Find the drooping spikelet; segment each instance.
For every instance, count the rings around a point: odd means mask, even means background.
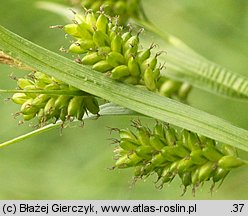
[[[194,194],[195,189],[206,181],[212,180],[213,182],[212,190],[216,182],[223,181],[227,174],[234,168],[244,165],[246,162],[237,157],[235,148],[231,147],[231,146],[219,143],[211,139],[183,129],[180,131],[166,124],[157,122],[152,132],[149,128],[141,125],[140,121],[133,121],[133,125],[136,129],[136,133],[128,129],[115,129],[119,132],[120,140],[117,141],[118,145],[114,152],[116,161],[114,168],[126,168],[135,167],[135,179],[141,179],[155,173],[158,177],[158,183],[160,188],[162,188],[164,184],[171,182],[177,175],[180,177],[185,188],[184,193],[187,187],[191,185]]]
[[[82,120],[85,113],[89,112],[96,115],[99,111],[98,103],[94,96],[73,87],[54,78],[44,74],[40,72],[36,72],[32,74],[27,78],[22,78],[18,79],[17,83],[20,90],[24,92],[16,93],[11,98],[13,102],[21,105],[21,109],[20,113],[22,114],[25,121],[28,121],[36,117],[37,117],[41,125],[48,122],[50,120],[54,119],[55,121],[60,120],[65,121],[68,119],[76,118],[74,119]],[[42,93],[38,92],[42,90]]]

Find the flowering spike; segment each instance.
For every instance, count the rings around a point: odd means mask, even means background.
[[[157,45],[151,44],[148,49],[142,50],[140,44],[140,35],[143,31],[143,29],[132,35],[131,31],[125,32],[121,26],[120,26],[105,14],[102,8],[98,14],[88,10],[85,14],[75,14],[76,24],[69,24],[64,27],[66,33],[70,35],[77,40],[70,46],[69,51],[76,54],[83,54],[81,63],[87,65],[92,65],[93,69],[107,74],[114,79],[127,83],[137,85],[144,85],[148,90],[156,92],[169,97],[176,97],[185,99],[189,91],[188,87],[182,85],[182,83],[161,77],[160,69],[164,68],[157,64],[158,58],[163,52],[158,52],[154,55],[150,52]]]
[[[24,121],[28,121],[36,117],[41,125],[48,122],[50,120],[55,119],[55,121],[59,120],[66,121],[66,119],[73,118],[80,120],[82,120],[84,113],[88,111],[96,115],[99,111],[98,101],[91,95],[62,82],[40,72],[36,72],[25,78],[21,78],[17,80],[18,86],[20,90],[23,90],[23,93],[15,93],[12,97],[12,101],[17,104],[21,104],[21,114],[23,114]],[[60,91],[66,92],[69,94],[63,94],[56,93]],[[41,93],[35,93],[35,91],[44,91]],[[49,93],[47,92],[54,92],[57,94]]]
[[[134,167],[136,171],[135,174],[135,179],[141,179],[155,173],[158,179],[156,182],[158,188],[162,188],[164,184],[170,183],[177,175],[181,178],[184,188],[183,195],[187,189],[191,184],[193,195],[198,187],[206,181],[212,180],[213,184],[211,188],[212,191],[216,182],[222,182],[230,171],[234,168],[247,164],[247,162],[239,158],[234,154],[235,150],[224,144],[220,144],[213,140],[196,134],[186,130],[177,130],[170,126],[158,122],[152,131],[148,128],[143,126],[139,121],[133,121],[133,125],[136,129],[136,132],[122,129],[120,130],[116,130],[120,136],[120,140],[118,143],[118,147],[115,149],[117,161],[114,166],[117,168],[127,168]]]

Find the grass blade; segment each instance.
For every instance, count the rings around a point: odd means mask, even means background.
[[[26,40],[2,27],[0,27],[0,48],[8,55],[35,69],[43,72],[84,91],[85,91],[137,112],[172,124],[198,133],[216,140],[226,143],[244,150],[248,151],[248,131],[237,127],[220,118],[214,116],[202,111],[170,99],[163,97],[151,92],[139,89],[137,87],[121,83],[113,80],[98,72],[94,71],[88,67],[76,63],[68,59],[43,48]]]

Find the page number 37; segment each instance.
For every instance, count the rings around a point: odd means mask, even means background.
[[[231,212],[235,212],[233,213],[238,212],[242,212],[244,205],[245,204],[233,204],[233,208],[232,208]]]

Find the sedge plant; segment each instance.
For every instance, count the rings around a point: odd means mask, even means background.
[[[30,42],[1,27],[0,36],[1,62],[13,65],[32,72],[25,77],[17,79],[17,90],[1,90],[1,93],[14,93],[11,98],[13,102],[20,105],[20,110],[17,114],[22,116],[23,122],[38,119],[39,129],[21,137],[2,143],[0,147],[10,145],[29,137],[59,126],[64,126],[66,122],[82,121],[93,116],[110,115],[142,115],[156,119],[157,123],[152,128],[145,126],[138,120],[133,120],[132,125],[136,130],[112,128],[119,133],[120,138],[115,140],[117,146],[114,151],[116,161],[113,167],[117,169],[135,168],[134,180],[143,179],[153,174],[157,175],[157,187],[162,188],[164,184],[171,182],[178,175],[185,187],[184,192],[190,185],[194,194],[196,189],[205,182],[211,180],[213,183],[211,191],[217,182],[221,183],[232,169],[247,165],[247,161],[238,157],[236,148],[248,151],[248,132],[221,119],[186,105],[191,86],[201,87],[210,91],[227,96],[246,99],[248,95],[246,89],[248,85],[247,78],[236,75],[205,59],[183,44],[179,50],[175,45],[176,52],[189,53],[187,59],[194,58],[203,65],[213,65],[221,77],[215,80],[212,73],[213,68],[197,70],[199,66],[184,65],[183,61],[176,55],[170,55],[167,50],[170,68],[164,68],[163,60],[167,58],[163,51],[153,51],[157,48],[155,43],[151,43],[143,49],[141,37],[144,30],[152,31],[159,37],[168,42],[171,36],[161,33],[147,18],[144,12],[141,1],[133,0],[109,1],[82,1],[83,7],[80,12],[74,12],[74,17],[71,23],[61,26],[51,26],[60,28],[74,40],[68,48],[68,52],[77,55],[75,62],[53,53]],[[138,26],[143,25],[143,28],[135,28],[126,23],[131,17]],[[99,107],[99,98],[112,102]],[[233,77],[232,82],[226,82],[225,76]],[[235,82],[242,79],[240,88],[236,87]],[[190,73],[184,73],[190,67]],[[183,73],[185,80],[180,77]],[[169,70],[169,73],[163,72]]]

